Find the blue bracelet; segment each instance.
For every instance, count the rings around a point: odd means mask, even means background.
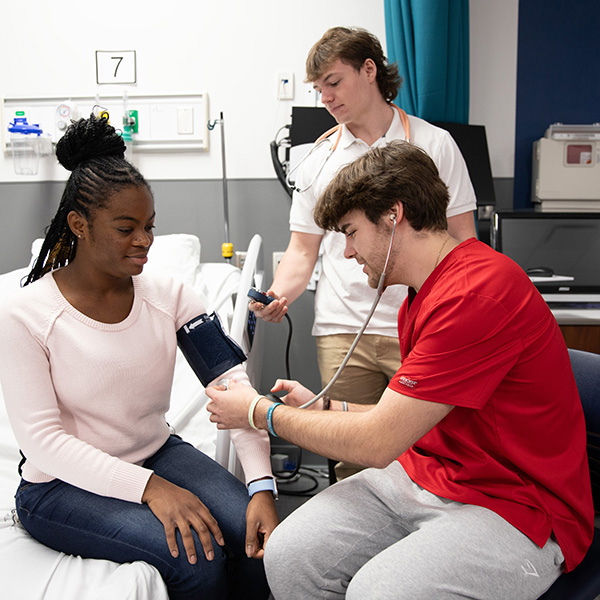
[[[271,491],[275,499],[278,499],[278,494],[276,482],[274,478],[270,477],[264,479],[256,480],[248,484],[248,493],[251,498],[256,492],[263,491]]]
[[[280,402],[275,402],[271,404],[268,410],[266,419],[267,421],[267,428],[270,434],[274,436],[274,437],[278,437],[273,427],[272,419],[273,417],[273,413],[276,408],[283,404]]]

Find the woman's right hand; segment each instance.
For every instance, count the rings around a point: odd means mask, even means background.
[[[217,522],[208,509],[195,495],[153,473],[148,481],[141,501],[146,503],[164,527],[169,550],[175,558],[179,555],[176,538],[176,530],[179,530],[189,563],[194,564],[198,561],[191,529],[196,531],[200,539],[206,559],[210,561],[215,557],[210,535],[211,533],[219,545],[224,546],[224,540]]]

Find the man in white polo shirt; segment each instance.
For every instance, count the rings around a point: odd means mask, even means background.
[[[250,308],[266,321],[277,322],[282,320],[290,305],[306,288],[322,248],[322,270],[315,298],[315,319],[312,333],[316,338],[320,373],[324,386],[337,370],[365,319],[375,297],[375,290],[370,289],[359,265],[343,258],[344,239],[341,233],[321,230],[314,222],[313,210],[320,195],[339,169],[365,153],[371,147],[384,146],[391,140],[407,140],[424,149],[436,163],[442,179],[449,188],[450,202],[447,213],[449,233],[460,241],[476,236],[473,213],[476,208],[475,196],[463,157],[449,133],[403,111],[392,104],[401,82],[396,65],[389,65],[377,38],[365,30],[336,27],[327,31],[311,50],[306,62],[307,78],[321,94],[323,104],[341,126],[319,143],[299,168],[290,216],[291,238],[268,293],[278,299],[267,306],[253,302]],[[400,365],[399,344],[395,325],[397,310],[406,295],[406,286],[393,286],[385,291],[366,331],[339,379],[329,393],[334,397],[343,397],[367,404],[375,403]],[[339,479],[355,472],[356,467],[344,464],[335,469]]]

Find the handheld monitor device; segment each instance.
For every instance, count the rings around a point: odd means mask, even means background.
[[[256,288],[250,288],[247,295],[253,301],[262,303],[262,304],[266,305],[276,299],[270,296],[265,292]]]

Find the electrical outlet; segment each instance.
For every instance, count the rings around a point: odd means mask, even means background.
[[[284,254],[284,252],[273,252],[272,258],[273,262],[272,267],[272,272],[273,276],[274,276],[278,266]]]
[[[139,131],[138,110],[129,110],[128,112],[126,125],[130,127],[130,133],[138,133]]]
[[[323,256],[319,255],[312,274],[306,289],[310,291],[315,291],[317,287],[318,281],[320,277],[322,269],[322,257]]]
[[[234,259],[235,258],[234,262],[236,267],[241,269],[243,266],[246,259],[247,253],[248,252],[242,251],[237,251],[236,250]]]
[[[177,108],[177,131],[178,135],[188,135],[194,133],[194,111],[193,107],[187,107],[183,108]]]
[[[289,454],[278,453],[271,455],[271,461],[272,469],[275,473],[284,471],[286,465],[289,461]]]
[[[294,74],[291,72],[287,73],[280,73],[278,77],[278,95],[277,93],[278,100],[294,100]]]

